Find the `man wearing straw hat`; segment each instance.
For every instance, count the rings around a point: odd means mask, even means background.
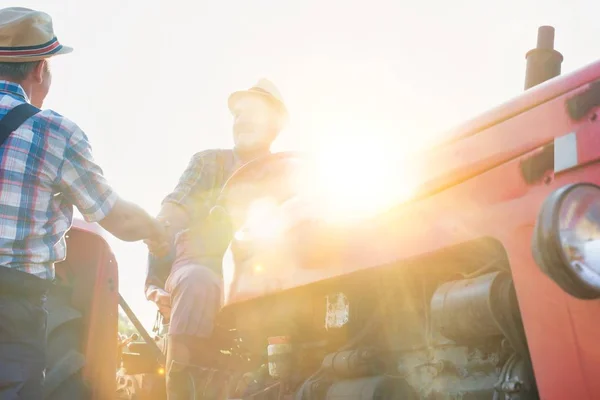
[[[176,383],[177,368],[171,368],[172,365],[184,366],[190,364],[210,366],[212,360],[205,350],[209,346],[216,316],[222,305],[222,292],[221,263],[225,248],[219,245],[211,245],[211,239],[216,233],[206,220],[223,185],[236,168],[253,159],[268,154],[272,144],[287,121],[288,114],[280,93],[270,81],[262,79],[250,89],[235,92],[229,97],[228,105],[233,117],[233,138],[235,145],[233,149],[208,150],[197,153],[193,156],[173,192],[164,199],[158,218],[167,222],[175,244],[173,256],[159,259],[150,256],[146,288],[146,297],[156,303],[163,316],[169,320],[167,347],[167,386],[170,400],[186,398]],[[154,249],[153,253],[158,254],[161,250]]]
[[[62,45],[54,34],[51,17],[45,13],[21,7],[0,8],[0,399],[41,399],[46,358],[46,335],[47,313],[44,307],[46,295],[54,275],[54,264],[64,259],[66,255],[65,234],[72,224],[74,205],[88,222],[98,222],[112,234],[125,241],[150,240],[161,242],[166,240],[164,226],[139,207],[121,199],[107,182],[99,165],[94,162],[89,142],[85,134],[75,123],[53,111],[40,109],[51,87],[50,57],[71,52],[71,48]]]

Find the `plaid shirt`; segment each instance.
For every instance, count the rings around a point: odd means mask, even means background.
[[[215,257],[211,254],[207,254],[206,242],[211,232],[202,231],[205,219],[214,205],[224,183],[242,163],[233,150],[217,149],[212,149],[199,152],[193,155],[173,191],[164,198],[162,204],[171,203],[179,205],[189,215],[191,225],[187,228],[194,230],[193,236],[188,229],[185,235],[192,235],[195,244],[194,255],[203,259],[204,264],[210,264]],[[164,259],[156,259],[150,256],[145,284],[145,291],[150,285],[164,288],[165,282],[170,272],[174,254]]]
[[[73,216],[73,206],[77,207],[87,222],[95,222],[103,219],[109,213],[118,198],[103,176],[102,170],[93,160],[90,144],[86,135],[75,123],[51,110],[44,110],[29,119],[9,136],[0,149],[0,265],[27,272],[45,279],[54,279],[54,263],[64,260],[66,255],[65,233],[71,227]],[[0,80],[0,118],[17,105],[29,100],[21,85]]]
[[[192,221],[197,222],[202,221],[208,214],[213,207],[223,185],[240,163],[233,150],[218,150],[207,150],[194,154],[180,178],[178,183],[172,193],[165,197],[163,204],[168,202],[177,204],[185,210]]]

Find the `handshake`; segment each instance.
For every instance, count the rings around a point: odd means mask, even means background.
[[[148,247],[149,253],[158,258],[164,257],[169,254],[172,238],[171,226],[168,220],[158,217],[160,218],[153,219],[153,228],[150,236],[143,241]],[[171,306],[170,301],[170,295],[164,290],[151,284],[147,289],[146,294],[147,299],[155,303],[163,317],[168,320],[170,317]]]
[[[172,234],[169,221],[160,217],[153,220],[153,226],[150,234],[147,238],[143,240],[147,246],[150,253],[154,256],[159,258],[167,255],[170,251]]]

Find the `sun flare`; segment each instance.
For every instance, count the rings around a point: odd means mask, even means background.
[[[325,218],[332,221],[347,221],[370,216],[408,199],[414,192],[416,185],[416,173],[410,166],[406,154],[399,147],[398,143],[375,136],[365,136],[355,135],[321,142],[314,154],[317,189],[322,206]]]

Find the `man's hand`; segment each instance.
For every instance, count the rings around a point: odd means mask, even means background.
[[[167,241],[163,241],[161,242],[147,239],[143,241],[147,246],[150,254],[157,258],[162,258],[169,254],[170,247],[170,243]]]
[[[165,319],[169,319],[171,310],[171,303],[170,294],[164,290],[155,286],[150,286],[147,291],[146,296],[148,300],[154,302],[157,306],[161,314]]]
[[[166,240],[167,234],[163,223],[152,217],[142,208],[134,204],[119,198],[110,213],[98,223],[105,229],[118,238],[124,241],[130,241],[147,240],[160,243]]]
[[[144,240],[144,242],[148,247],[150,253],[156,257],[160,258],[166,256],[169,252],[171,244],[171,235],[169,229],[169,225],[168,221],[158,218],[154,220],[154,228],[153,233],[150,238]]]

